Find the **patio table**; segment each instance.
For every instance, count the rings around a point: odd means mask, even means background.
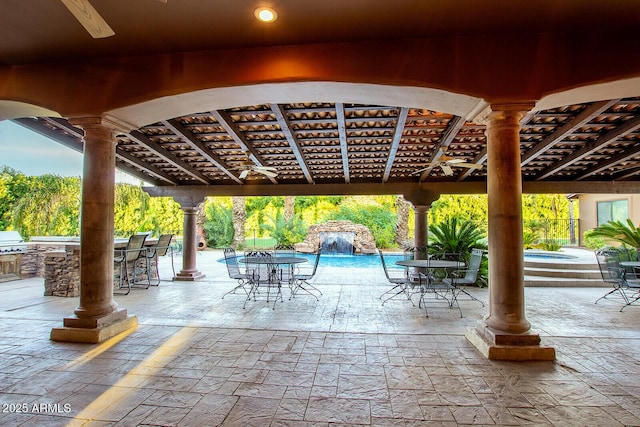
[[[406,267],[433,268],[463,268],[467,265],[465,263],[460,261],[447,260],[443,260],[435,259],[437,260],[423,259],[415,259],[411,260],[400,260],[394,264]]]

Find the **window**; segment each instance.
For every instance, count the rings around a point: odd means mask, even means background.
[[[617,201],[597,202],[597,225],[599,226],[609,221],[625,221],[629,218],[628,205],[628,200],[615,200]]]

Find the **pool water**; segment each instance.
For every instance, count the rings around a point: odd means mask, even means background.
[[[575,259],[575,256],[558,253],[546,252],[534,252],[524,251],[524,258],[545,259],[553,259],[564,260]]]
[[[334,255],[322,254],[318,266],[355,268],[383,268],[378,254],[354,255]],[[385,254],[384,257],[388,268],[395,268],[395,262],[405,258],[402,254]],[[315,261],[315,254],[310,254],[296,253],[296,257],[302,257],[307,259],[312,265]],[[224,258],[217,260],[223,263],[225,262]],[[240,260],[243,257],[239,256]]]

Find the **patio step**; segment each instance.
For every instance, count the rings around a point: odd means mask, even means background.
[[[597,263],[569,260],[555,261],[545,260],[525,260],[524,270],[525,278],[525,286],[536,287],[604,287],[608,286],[602,280],[599,268]]]

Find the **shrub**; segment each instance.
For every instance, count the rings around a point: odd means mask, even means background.
[[[233,241],[234,235],[234,230],[232,220],[232,208],[213,204],[211,204],[206,207],[206,215],[207,219],[204,224],[204,230],[206,237],[207,247],[218,248],[230,246]]]

